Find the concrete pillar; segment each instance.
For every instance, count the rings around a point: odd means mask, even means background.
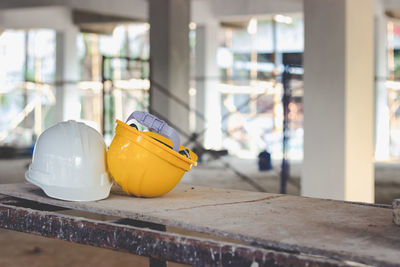
[[[60,121],[72,119],[76,120],[80,119],[81,107],[79,92],[77,86],[77,82],[79,78],[79,63],[77,53],[76,39],[78,32],[78,28],[71,26],[63,30],[58,30],[56,34],[56,80],[57,84],[56,91],[56,120]]]
[[[169,93],[184,103],[189,103],[189,51],[190,0],[149,0],[150,41],[151,75],[150,108],[155,114],[159,114],[180,128],[184,132],[189,134],[189,110],[166,95]],[[181,134],[181,141],[187,139]],[[168,91],[163,93],[164,90]]]
[[[197,25],[196,30],[195,68],[196,84],[196,109],[205,116],[205,121],[197,116],[196,125],[196,132],[205,134],[198,139],[203,142],[206,148],[220,149],[222,141],[221,122],[221,95],[218,89],[219,79],[217,61],[218,36],[219,26],[218,22],[215,21],[207,24]]]
[[[375,133],[375,160],[388,160],[390,157],[390,116],[388,100],[388,90],[385,85],[385,81],[388,80],[388,65],[387,61],[388,57],[387,52],[387,19],[383,5],[382,0],[375,0]]]
[[[305,196],[355,201],[374,202],[373,138],[373,86],[374,82],[373,63],[373,33],[374,21],[373,0],[304,0],[305,33],[304,74],[304,152],[303,173],[301,183],[301,193]]]

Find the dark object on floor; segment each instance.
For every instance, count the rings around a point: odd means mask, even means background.
[[[198,157],[198,162],[203,162],[203,155],[207,154],[213,159],[217,159],[223,156],[229,155],[228,154],[228,150],[224,149],[220,150],[206,149],[204,147],[200,146],[195,146],[192,150]]]
[[[16,148],[11,146],[0,146],[0,158],[14,158],[16,155]]]
[[[264,150],[265,151],[260,152],[258,156],[258,163],[259,171],[265,171],[272,170],[271,155],[268,151]]]
[[[0,157],[1,159],[20,158],[28,158],[32,157],[33,148],[32,146],[26,147],[3,146],[0,146]]]

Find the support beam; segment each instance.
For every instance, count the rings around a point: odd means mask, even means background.
[[[213,9],[215,14],[219,17],[223,17],[227,18],[249,16],[265,16],[266,14],[289,13],[294,13],[302,11],[302,1],[294,0],[271,0],[267,1],[253,0],[237,0],[233,1],[229,0],[220,0],[216,1],[211,1],[214,5]],[[194,1],[195,3],[202,1]]]
[[[150,111],[169,121],[178,127],[189,136],[189,111],[185,106],[180,104],[167,95],[171,94],[185,103],[189,103],[189,38],[190,6],[190,1],[186,0],[149,0],[150,41],[151,73],[150,107]],[[181,135],[181,141],[185,141],[184,135]]]
[[[107,0],[87,0],[83,1],[79,0],[19,0],[2,0],[0,3],[0,10],[10,9],[21,10],[33,8],[41,9],[56,8],[78,9],[110,15],[123,16],[142,20],[146,20],[147,1],[139,0],[115,0],[111,1]],[[46,21],[46,17],[38,18],[38,21]]]
[[[56,79],[57,83],[56,92],[56,120],[60,121],[72,119],[76,120],[80,119],[81,105],[79,92],[77,86],[77,82],[79,78],[79,62],[77,56],[76,38],[78,33],[76,26],[71,26],[61,31],[57,31],[56,36]]]
[[[63,30],[68,26],[72,25],[71,14],[70,10],[68,8],[60,6],[50,6],[46,7],[17,8],[11,9],[4,9],[0,8],[0,22],[3,28],[23,29],[32,28],[45,28],[59,30]]]
[[[206,26],[204,25],[197,25],[196,28],[195,60],[194,71],[194,76],[196,93],[195,98],[195,109],[200,113],[204,115],[203,119],[202,117],[196,116],[195,125],[195,133],[203,133],[206,128],[206,86],[205,82],[206,78],[206,53],[207,55]],[[197,141],[204,144],[204,135],[198,136]]]
[[[385,85],[385,81],[388,80],[388,65],[387,58],[388,60],[387,47],[387,18],[385,14],[385,9],[381,0],[376,0],[375,3],[375,78],[375,151],[375,160],[388,160],[390,157],[390,116],[388,100],[388,90]]]
[[[374,202],[373,140],[373,42],[374,12],[373,0],[304,0],[305,31],[304,74],[304,128],[305,132],[303,174],[301,183],[302,195],[306,196],[344,200]]]
[[[204,132],[204,136],[201,136],[199,140],[204,142],[205,148],[220,149],[221,147],[222,138],[221,123],[221,95],[218,89],[219,79],[217,61],[218,36],[219,26],[216,20],[215,22],[199,25],[197,25],[196,32],[195,78],[196,80],[196,109],[201,113],[205,115],[205,120],[201,118],[197,117],[196,124],[196,132],[200,133]]]

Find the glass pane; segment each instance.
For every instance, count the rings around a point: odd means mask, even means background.
[[[0,36],[0,138],[0,143],[5,144],[11,144],[15,146],[31,146],[36,137],[45,129],[50,126],[55,122],[54,112],[55,104],[55,89],[53,85],[55,80],[55,31],[46,29],[37,29],[33,30],[5,30]]]

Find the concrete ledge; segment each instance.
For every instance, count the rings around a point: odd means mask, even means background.
[[[394,199],[393,202],[393,223],[400,226],[400,199]]]

